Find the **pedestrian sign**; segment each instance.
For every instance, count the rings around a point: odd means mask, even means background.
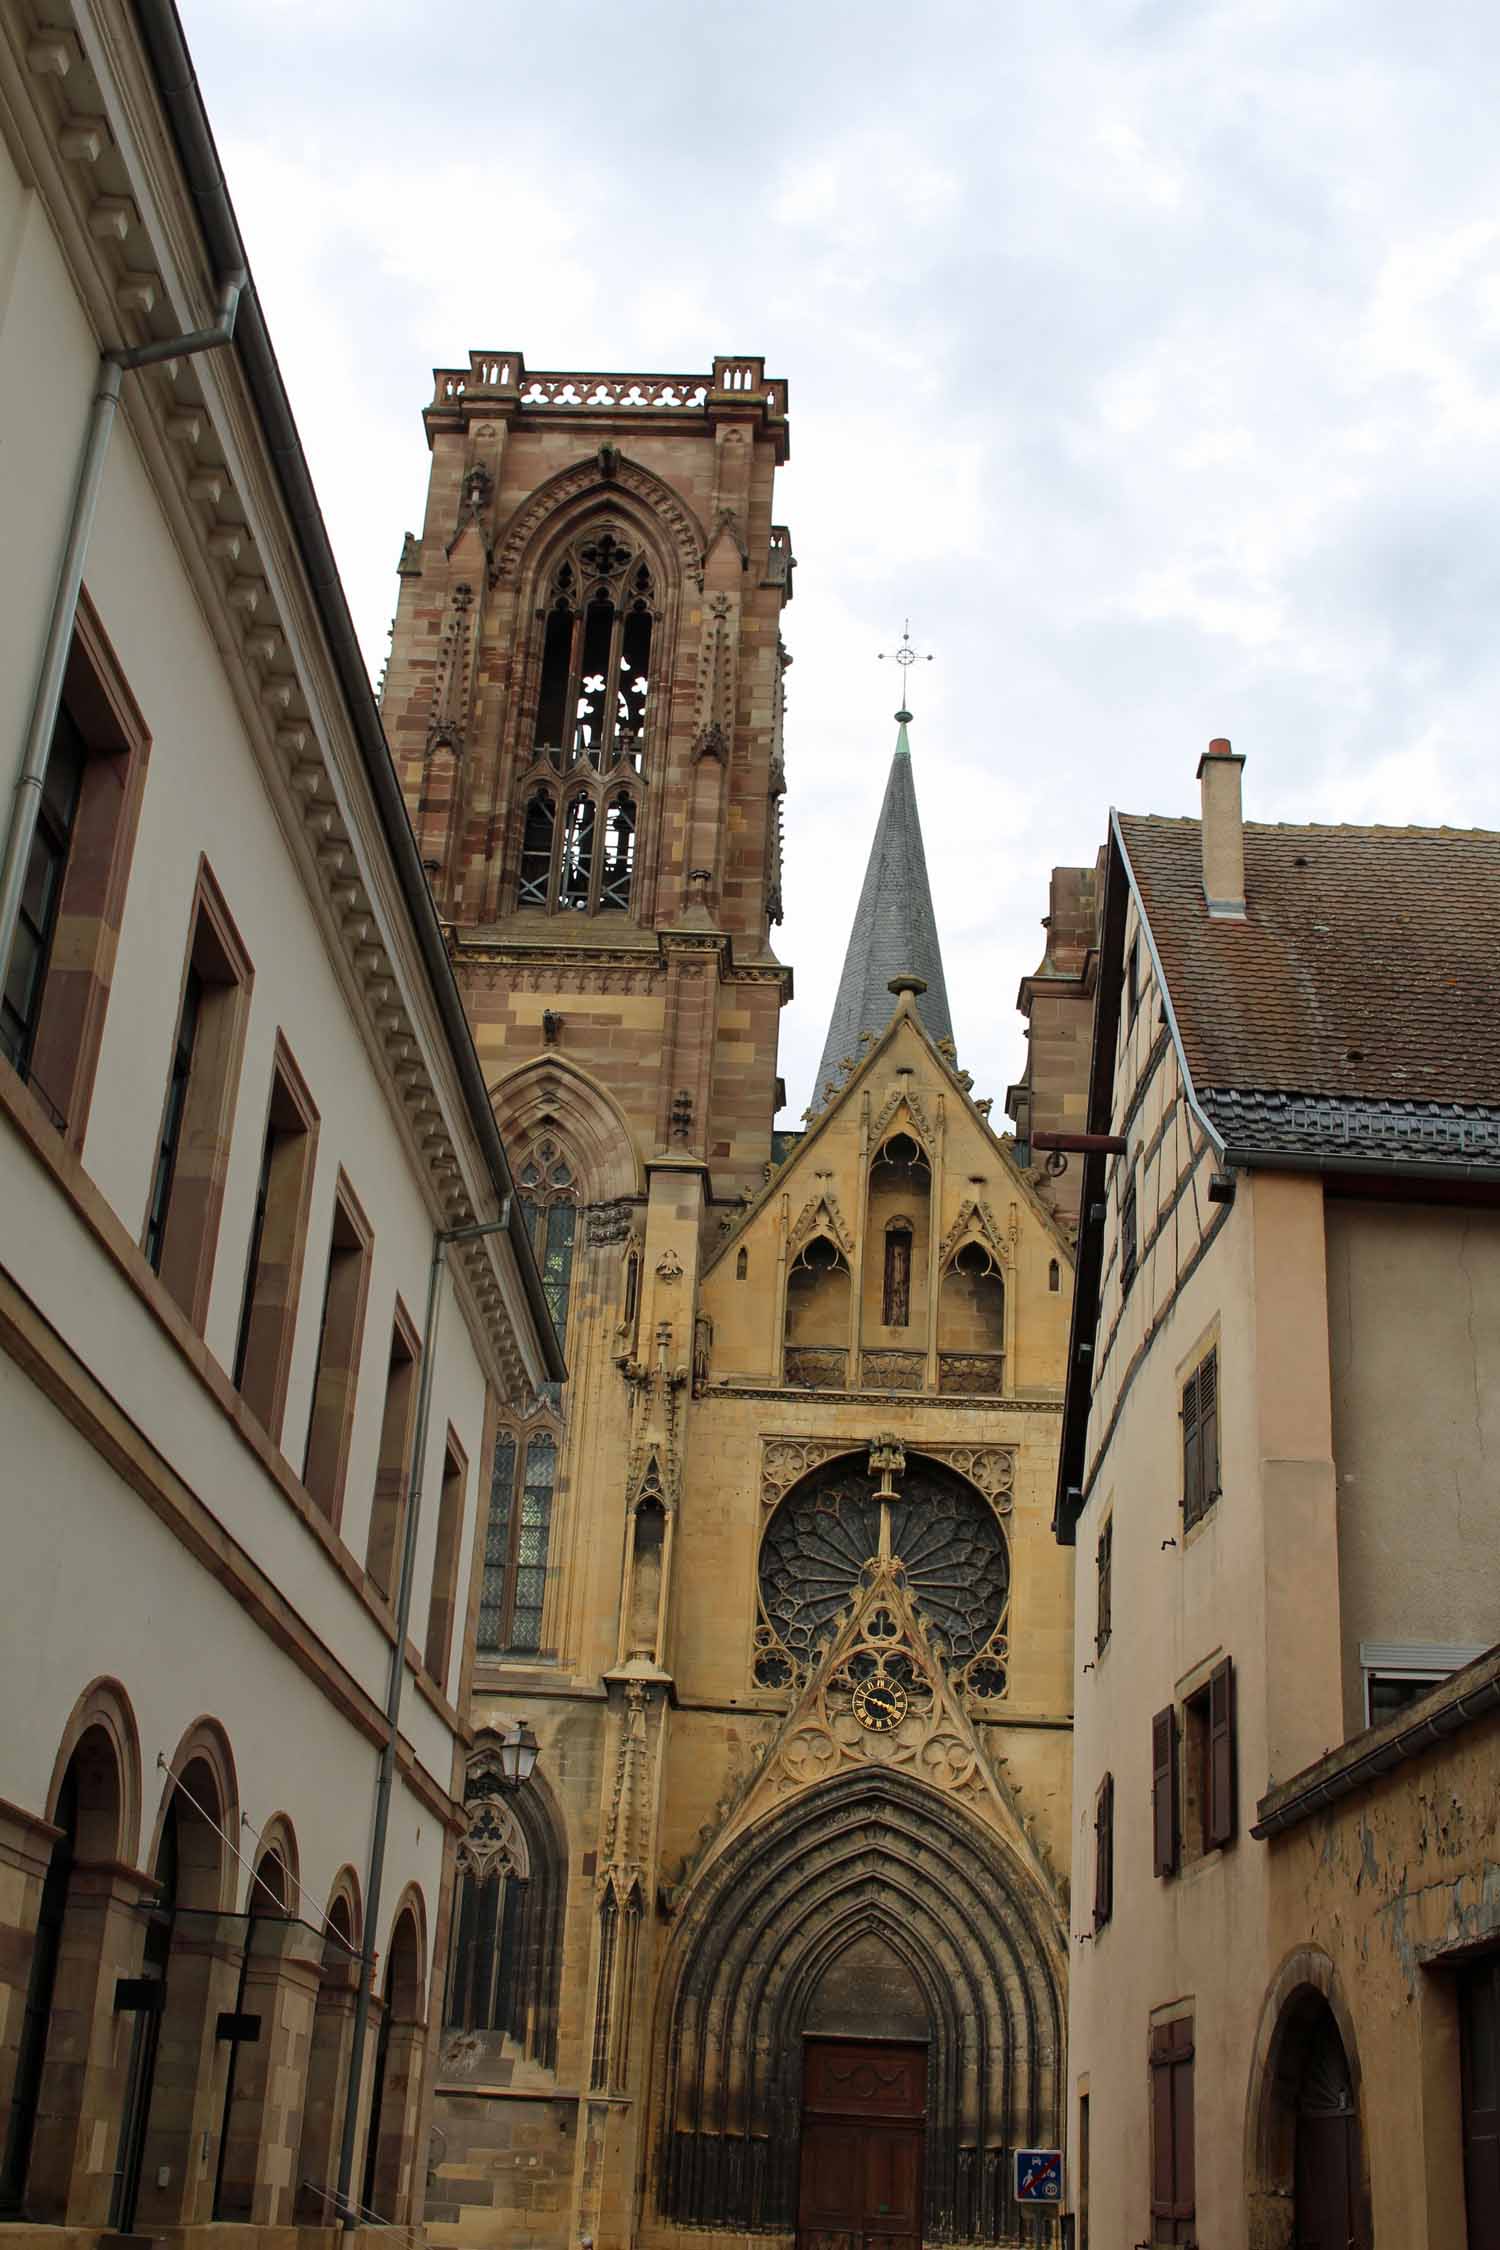
[[[1015,2150],[1015,2201],[1023,2205],[1060,2204],[1062,2196],[1063,2159],[1061,2150],[1054,2149]]]

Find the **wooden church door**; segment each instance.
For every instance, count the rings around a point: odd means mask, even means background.
[[[809,2038],[805,2046],[798,2223],[798,2250],[921,2250],[925,2141],[926,2047],[881,2041]]]

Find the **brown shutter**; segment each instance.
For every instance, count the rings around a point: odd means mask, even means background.
[[[1153,1872],[1158,1876],[1172,1876],[1177,1872],[1179,1853],[1178,1777],[1177,1770],[1177,1721],[1174,1707],[1170,1705],[1154,1716],[1152,1723]]]
[[[1172,2218],[1175,2208],[1175,2169],[1173,2159],[1173,2077],[1170,2052],[1159,2031],[1153,2033],[1151,2057],[1151,2210],[1153,2221]],[[1152,2236],[1157,2236],[1157,2227],[1153,2223]]]
[[[1094,1925],[1096,1932],[1110,1920],[1112,1912],[1113,1862],[1113,1774],[1106,1774],[1101,1782],[1096,1801],[1095,1824],[1095,1878]]]
[[[1198,1409],[1201,1494],[1202,1506],[1205,1510],[1216,1498],[1220,1487],[1217,1418],[1217,1348],[1205,1357],[1198,1370]]]
[[[1192,2237],[1195,2212],[1195,2146],[1194,2113],[1193,2020],[1181,2019],[1172,2027],[1177,2036],[1171,2076],[1172,2090],[1175,2215],[1178,2223],[1177,2240],[1185,2243]]]
[[[1102,1652],[1109,1640],[1112,1628],[1112,1516],[1099,1536],[1096,1555],[1097,1583],[1096,1614],[1096,1655]]]
[[[1194,2043],[1192,2018],[1184,2018],[1152,2028],[1149,2052],[1151,2084],[1151,2241],[1184,2244],[1195,2239],[1195,2173],[1193,2071]]]
[[[1209,1684],[1209,1783],[1206,1843],[1212,1848],[1232,1841],[1236,1826],[1236,1736],[1233,1661],[1226,1657],[1212,1672]]]
[[[1186,1525],[1191,1526],[1202,1512],[1201,1472],[1202,1468],[1198,1398],[1198,1371],[1194,1370],[1184,1386],[1182,1397],[1183,1472],[1182,1503]]]

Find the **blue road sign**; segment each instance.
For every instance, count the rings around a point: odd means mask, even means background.
[[[1062,2197],[1063,2159],[1061,2150],[1055,2149],[1015,2150],[1015,2199],[1020,2205],[1059,2204]]]

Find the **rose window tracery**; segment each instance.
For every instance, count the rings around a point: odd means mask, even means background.
[[[989,1501],[954,1470],[911,1455],[894,1498],[881,1498],[863,1461],[845,1456],[815,1471],[789,1492],[773,1516],[762,1544],[759,1576],[760,1616],[754,1671],[757,1686],[787,1689],[803,1681],[853,1602],[882,1543],[881,1509],[889,1508],[889,1555],[898,1564],[933,1654],[966,1693],[985,1699],[1004,1693],[1010,1555],[1003,1530]]]

